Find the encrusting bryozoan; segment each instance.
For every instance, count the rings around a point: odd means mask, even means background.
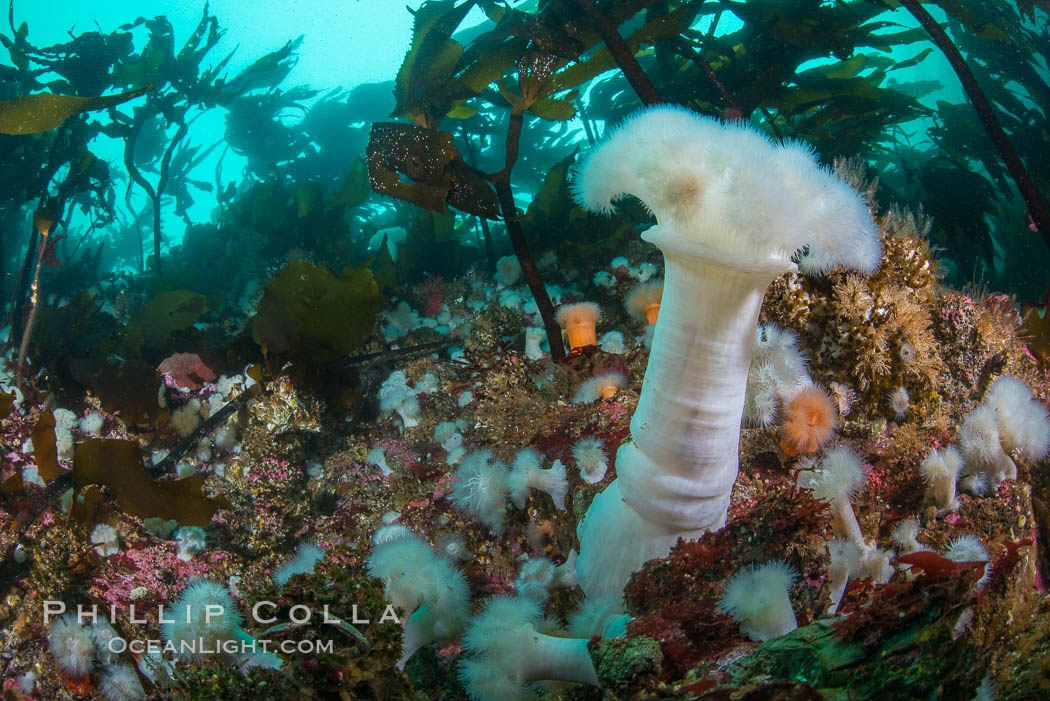
[[[471,622],[462,640],[468,654],[460,664],[460,678],[472,699],[476,701],[515,701],[533,697],[525,686],[530,682],[550,680],[572,681],[597,685],[597,675],[587,647],[590,638],[562,638],[538,633],[542,623],[542,611],[539,604],[526,598],[503,595],[489,599],[482,610]]]
[[[852,187],[818,164],[809,148],[800,144],[775,145],[751,128],[725,124],[678,107],[657,106],[636,114],[586,157],[573,183],[579,203],[593,212],[611,212],[615,200],[632,193],[648,207],[659,223],[641,236],[662,250],[665,274],[661,305],[641,394],[631,424],[632,440],[620,446],[616,461],[617,477],[592,503],[578,530],[581,548],[577,575],[588,597],[620,593],[629,578],[647,559],[665,556],[680,536],[689,539],[725,524],[731,490],[737,475],[741,416],[759,310],[766,288],[779,274],[800,268],[809,273],[822,273],[839,263],[867,273],[879,265],[880,253],[876,228],[864,200]]]

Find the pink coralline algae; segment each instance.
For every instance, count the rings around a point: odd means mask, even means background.
[[[246,477],[248,482],[264,481],[268,483],[285,482],[295,479],[295,476],[287,461],[266,458],[259,466],[251,468]]]
[[[158,371],[171,377],[180,389],[198,390],[204,385],[213,381],[217,378],[216,373],[204,363],[198,354],[188,353],[177,353],[165,359],[158,367]]]
[[[407,440],[389,440],[381,441],[377,446],[384,448],[387,460],[400,457],[405,465],[420,460],[420,454],[412,449],[416,446],[413,441]]]
[[[180,560],[176,555],[175,542],[167,541],[157,543],[141,542],[129,544],[120,554],[104,559],[104,564],[93,580],[92,590],[104,601],[119,608],[125,608],[132,603],[158,604],[175,599],[191,577],[205,577],[231,556],[224,551],[212,550],[200,554],[189,561]],[[146,590],[145,596],[131,593],[140,587]]]

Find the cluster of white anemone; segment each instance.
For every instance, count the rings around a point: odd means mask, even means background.
[[[746,389],[743,419],[746,424],[768,429],[773,426],[781,409],[804,388],[812,384],[806,368],[806,360],[798,345],[796,334],[771,323],[757,325]]]
[[[384,582],[387,597],[394,606],[402,610],[404,634],[402,655],[397,665],[400,669],[420,647],[437,640],[451,640],[461,632],[469,617],[470,609],[469,592],[465,578],[446,558],[439,557],[425,541],[403,525],[391,524],[378,530],[374,539],[375,546],[367,564],[370,573]]]
[[[75,677],[82,677],[94,671],[96,660],[101,668],[100,677],[102,697],[109,701],[137,701],[145,698],[146,694],[135,670],[128,664],[121,661],[118,653],[126,646],[111,625],[104,618],[98,617],[89,625],[75,613],[67,613],[52,622],[48,635],[49,648],[58,666],[65,672]]]
[[[380,405],[380,410],[384,412],[396,412],[401,421],[402,427],[414,427],[418,425],[420,416],[420,409],[417,396],[421,394],[430,394],[438,391],[438,380],[434,375],[428,374],[414,386],[410,386],[404,371],[394,370],[382,384],[379,391]]]
[[[927,499],[942,514],[960,506],[955,493],[960,488],[977,496],[998,488],[1002,481],[1017,479],[1016,458],[1035,463],[1045,457],[1050,449],[1050,418],[1042,404],[1034,398],[1030,389],[1016,377],[1005,375],[996,380],[988,389],[982,403],[963,419],[953,445],[932,449],[920,466],[920,473],[927,485]]]
[[[564,510],[568,486],[565,467],[558,459],[548,468],[542,468],[543,458],[537,451],[527,448],[517,452],[512,469],[494,458],[489,449],[478,449],[465,455],[455,473],[455,479],[450,498],[455,507],[488,527],[493,534],[502,533],[506,512],[506,502],[508,498],[519,508],[524,508],[532,488],[544,492],[550,496],[556,508]]]

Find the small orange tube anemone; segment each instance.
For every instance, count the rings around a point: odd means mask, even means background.
[[[785,413],[780,442],[785,453],[790,456],[814,453],[830,440],[837,425],[837,415],[832,401],[825,391],[816,386],[809,386],[798,393],[788,404]]]
[[[583,347],[597,345],[596,324],[600,314],[600,309],[597,304],[588,302],[560,306],[557,315],[557,320],[567,333],[570,347],[573,351]]]
[[[662,298],[663,280],[655,280],[638,285],[631,292],[625,300],[626,309],[633,317],[646,320],[649,325],[653,325],[657,323],[660,306]]]

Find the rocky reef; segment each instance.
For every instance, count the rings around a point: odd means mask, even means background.
[[[832,550],[837,513],[811,486],[829,451],[785,449],[786,404],[769,425],[742,429],[739,472],[726,525],[647,563],[601,615],[590,614],[575,582],[576,528],[593,497],[616,477],[615,450],[627,438],[647,361],[646,320],[619,313],[649,260],[615,260],[600,288],[564,280],[563,304],[594,294],[606,307],[594,333],[604,342],[575,349],[562,363],[524,350],[523,335],[535,318],[506,285],[477,276],[451,281],[433,315],[443,314],[460,349],[391,358],[380,353],[359,368],[365,390],[355,402],[336,403],[287,372],[258,372],[187,384],[165,374],[168,410],[186,415],[155,432],[134,431],[89,394],[78,414],[12,393],[3,427],[6,445],[3,550],[4,687],[7,699],[114,697],[117,681],[131,687],[130,698],[463,698],[490,698],[463,669],[464,658],[496,665],[462,637],[467,618],[499,594],[531,599],[545,616],[532,625],[545,637],[587,640],[598,686],[518,682],[513,693],[572,698],[884,698],[932,694],[969,699],[982,684],[1008,699],[1034,698],[1045,692],[1045,581],[1048,471],[1045,456],[1009,449],[1016,478],[964,481],[979,472],[963,466],[954,506],[938,508],[923,478],[931,450],[966,444],[967,421],[1002,376],[1017,378],[1043,407],[1050,392],[1047,369],[1025,346],[1018,313],[1007,297],[941,288],[920,218],[894,208],[879,221],[883,262],[869,278],[837,269],[820,279],[791,271],[775,280],[761,309],[762,327],[793,332],[813,385],[825,388],[836,413],[830,446],[849,446],[862,464],[862,482],[849,500],[865,545],[882,560],[851,568],[846,582]],[[174,655],[127,652],[111,660],[96,637],[57,626],[48,606],[97,606],[123,640],[165,640],[159,606],[175,607],[181,592],[202,578],[230,592],[248,637],[293,644],[269,663],[242,656],[187,661]],[[734,573],[777,560],[797,574],[787,590],[797,629],[754,643],[720,603]],[[132,445],[142,452],[187,443],[174,465],[156,452],[134,488],[80,476],[93,444]],[[410,533],[432,552],[376,580],[373,551]],[[450,608],[420,572],[429,556],[464,580],[470,599]],[[402,348],[433,340],[435,329],[412,307],[385,313],[382,322],[404,325]],[[438,607],[419,651],[399,666],[404,621],[425,606]],[[147,489],[181,483],[197,494],[154,497]],[[610,373],[619,378],[593,394],[581,394],[581,385]],[[113,470],[123,470],[115,453],[102,452]]]

